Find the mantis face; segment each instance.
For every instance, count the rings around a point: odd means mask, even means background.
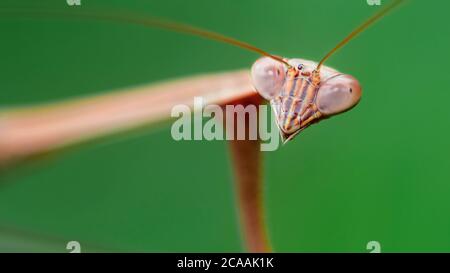
[[[346,111],[352,108],[359,102],[361,95],[361,88],[359,83],[356,79],[349,75],[343,74],[335,70],[328,67],[324,67],[318,71],[316,62],[300,59],[285,59],[290,67],[269,57],[264,57],[257,60],[252,67],[251,74],[253,83],[258,93],[263,97],[269,101],[275,114],[277,124],[284,142],[287,142],[308,126],[321,120]]]

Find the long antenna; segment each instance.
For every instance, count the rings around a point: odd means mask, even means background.
[[[385,15],[400,4],[400,3],[404,1],[405,0],[394,0],[393,2],[376,13],[365,22],[354,30],[346,37],[339,43],[327,54],[322,59],[317,66],[316,71],[319,71],[324,62],[332,55],[338,50],[359,34]]]
[[[185,24],[172,21],[165,19],[140,15],[131,13],[125,14],[97,12],[82,11],[72,12],[52,10],[24,10],[2,9],[0,13],[9,15],[12,14],[28,15],[33,16],[39,15],[43,16],[47,15],[58,16],[67,16],[80,17],[110,21],[122,22],[149,27],[155,27],[193,35],[230,44],[271,58],[288,66],[290,66],[286,61],[279,57],[271,54],[255,46],[215,32]]]

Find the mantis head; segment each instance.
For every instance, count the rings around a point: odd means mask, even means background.
[[[257,60],[252,67],[251,74],[253,83],[258,93],[270,102],[276,117],[277,124],[284,142],[291,140],[297,134],[312,124],[324,119],[347,111],[352,108],[359,102],[361,95],[361,87],[358,81],[353,77],[339,72],[331,68],[323,66],[324,62],[336,52],[364,30],[403,2],[403,0],[395,0],[372,16],[348,35],[331,50],[317,63],[301,59],[285,59],[262,52],[266,56]]]
[[[253,83],[258,93],[263,97],[269,101],[275,114],[277,124],[284,142],[290,140],[308,126],[321,120],[347,111],[354,107],[359,102],[362,92],[359,82],[352,76],[340,73],[332,68],[326,67],[317,70],[318,64],[311,61],[300,59],[284,59],[289,65],[279,62],[269,57],[264,57],[257,60],[252,67],[251,74]]]

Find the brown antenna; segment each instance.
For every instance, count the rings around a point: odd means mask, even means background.
[[[346,37],[339,43],[329,52],[322,59],[317,66],[316,71],[319,71],[324,62],[338,50],[367,28],[385,15],[405,0],[394,0],[393,2],[376,13],[361,25],[354,30]]]
[[[122,14],[111,12],[106,13],[101,11],[99,12],[86,11],[86,10],[73,12],[53,10],[25,10],[3,9],[0,12],[7,15],[14,14],[27,15],[34,16],[38,15],[43,16],[47,15],[58,16],[67,16],[89,18],[109,21],[122,22],[149,27],[153,27],[171,30],[176,32],[185,33],[230,44],[271,58],[288,66],[290,66],[286,61],[279,57],[273,55],[255,46],[221,34],[186,24],[176,22],[165,19],[130,13]]]

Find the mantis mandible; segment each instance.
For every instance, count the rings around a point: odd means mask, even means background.
[[[350,110],[359,102],[362,90],[358,81],[350,75],[344,74],[324,65],[325,61],[357,35],[404,1],[394,0],[353,31],[318,62],[295,58],[291,59],[277,56],[244,42],[213,32],[188,25],[134,14],[93,12],[88,11],[66,12],[46,10],[1,10],[0,13],[8,15],[17,14],[36,16],[64,16],[117,21],[149,27],[156,27],[194,35],[230,44],[263,55],[252,66],[249,79],[247,70],[193,78],[151,87],[83,100],[63,104],[44,109],[23,109],[0,112],[0,166],[7,163],[17,161],[32,155],[52,150],[97,136],[106,134],[167,118],[167,113],[174,103],[185,102],[194,96],[211,94],[216,91],[213,101],[223,104],[232,103],[257,103],[261,97],[270,102],[283,142],[288,142],[309,126],[322,120]],[[265,251],[269,249],[263,225],[260,195],[260,185],[258,152],[250,145],[232,140],[232,147],[240,195],[244,226],[248,248],[253,251]],[[256,100],[254,94],[260,94]]]

